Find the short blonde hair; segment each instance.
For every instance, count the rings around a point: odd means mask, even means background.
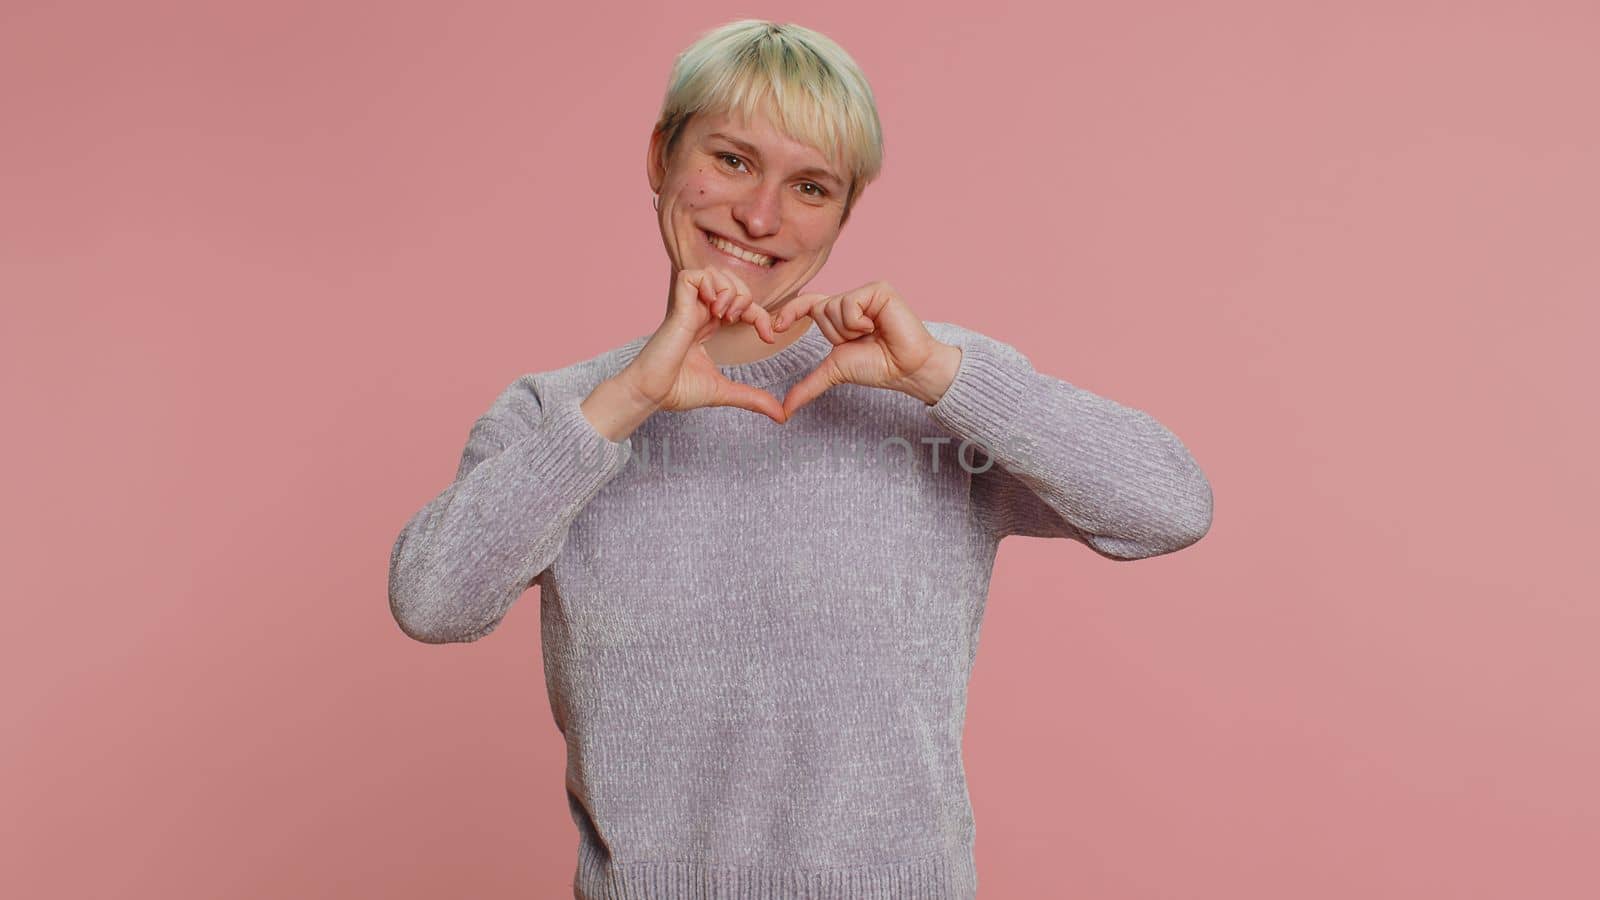
[[[655,130],[665,136],[662,164],[669,162],[679,135],[694,113],[714,115],[738,112],[748,120],[769,110],[778,129],[793,139],[819,149],[829,158],[845,165],[849,186],[841,224],[866,186],[880,175],[883,158],[883,140],[874,98],[864,74],[841,46],[822,34],[798,25],[748,19],[729,23],[707,32],[677,57]]]

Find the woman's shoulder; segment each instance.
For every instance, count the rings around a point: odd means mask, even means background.
[[[930,321],[924,320],[924,324],[932,336],[939,341],[964,347],[980,346],[986,349],[1016,352],[1016,348],[1007,342],[976,329],[950,322]]]
[[[637,356],[649,338],[648,334],[631,339],[624,343],[563,366],[524,374],[520,380],[535,381],[547,388],[581,390],[585,395],[601,382],[615,375]]]
[[[619,372],[637,355],[648,336],[643,336],[579,360],[547,369],[528,370],[515,377],[497,396],[490,409],[490,417],[520,421],[524,425],[535,423],[543,410],[564,400],[581,400],[603,381]]]
[[[1008,370],[1017,375],[1034,371],[1031,357],[1019,347],[1007,341],[976,329],[947,322],[925,322],[929,332],[936,340],[963,349],[963,369],[969,359],[976,360],[972,364],[979,368],[991,370],[997,369]]]
[[[970,329],[948,322],[924,320],[923,324],[935,339],[946,342],[950,342],[956,338],[964,338],[974,333]]]

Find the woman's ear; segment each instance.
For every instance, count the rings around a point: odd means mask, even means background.
[[[652,193],[659,193],[665,178],[665,165],[662,156],[664,141],[664,134],[658,130],[653,130],[648,144],[646,165],[647,171],[647,177]]]

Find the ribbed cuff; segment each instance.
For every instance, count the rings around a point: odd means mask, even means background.
[[[1036,375],[1033,366],[1020,352],[998,341],[974,341],[961,344],[962,357],[955,377],[939,400],[927,408],[930,416],[938,423],[959,438],[973,442],[987,451],[1003,447],[1010,437],[1021,409],[1021,401]]]

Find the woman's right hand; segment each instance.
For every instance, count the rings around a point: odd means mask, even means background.
[[[781,402],[768,392],[754,386],[731,381],[722,374],[700,343],[716,332],[723,322],[749,322],[765,342],[777,343],[768,311],[755,303],[747,286],[733,273],[713,267],[681,270],[676,279],[667,316],[639,353],[617,377],[657,409],[680,411],[709,406],[733,406],[764,414],[781,424],[786,420]]]

